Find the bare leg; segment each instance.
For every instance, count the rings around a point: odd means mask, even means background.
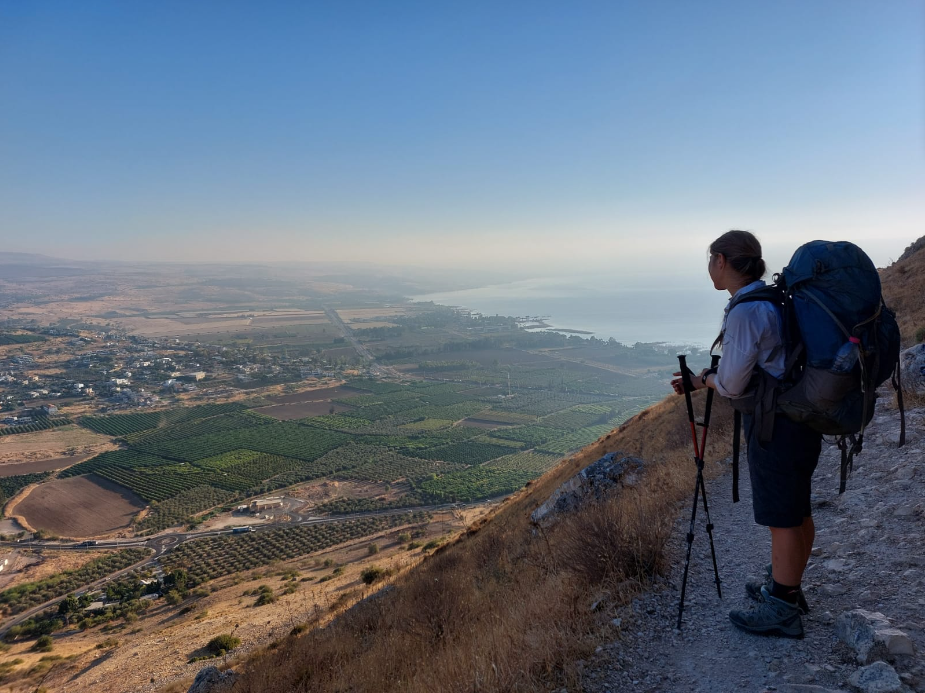
[[[781,528],[770,527],[772,539],[772,555],[773,577],[775,581],[782,585],[795,586],[800,585],[811,546],[807,548],[804,533],[805,519],[804,526]]]
[[[805,517],[801,528],[804,540],[804,546],[806,554],[806,558],[804,562],[804,569],[809,560],[814,542],[815,536],[815,525],[812,517]]]

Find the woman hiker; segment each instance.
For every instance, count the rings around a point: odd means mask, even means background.
[[[771,535],[771,558],[766,581],[746,583],[746,594],[759,603],[752,610],[732,610],[728,616],[736,627],[752,633],[797,638],[803,637],[802,614],[809,612],[801,588],[802,576],[811,552],[815,533],[810,504],[811,479],[821,452],[821,434],[782,415],[775,417],[771,442],[761,445],[753,416],[746,413],[743,417],[748,447],[748,459],[755,522],[769,528]],[[766,271],[760,244],[754,235],[746,231],[733,230],[722,235],[710,245],[708,271],[716,290],[727,290],[732,296],[726,308],[722,332],[713,347],[722,346],[722,356],[718,369],[706,369],[697,375],[690,375],[694,389],[713,388],[721,395],[734,400],[750,394],[749,387],[754,372],[759,368],[777,379],[783,374],[785,357],[778,309],[767,300],[737,303],[745,294],[766,285],[761,279]],[[681,377],[671,381],[677,394],[684,394]]]

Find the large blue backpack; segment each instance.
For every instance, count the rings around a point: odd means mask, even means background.
[[[862,450],[865,429],[873,417],[877,387],[892,377],[892,383],[898,394],[902,422],[899,445],[904,445],[905,425],[899,371],[900,334],[893,312],[886,307],[882,297],[879,275],[870,258],[857,246],[849,242],[812,241],[797,249],[790,262],[768,287],[747,293],[731,305],[759,300],[772,302],[779,307],[786,353],[784,374],[778,380],[761,371],[752,379],[753,396],[745,401],[744,410],[754,414],[760,440],[766,442],[772,436],[774,416],[783,414],[824,434],[835,436],[842,453],[840,492],[844,491],[854,455]],[[858,359],[847,372],[832,371],[836,357],[849,340],[857,344]],[[741,408],[737,408],[733,457],[738,458],[739,418]]]

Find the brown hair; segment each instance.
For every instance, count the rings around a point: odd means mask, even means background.
[[[709,248],[711,254],[722,254],[735,271],[752,281],[760,279],[766,272],[766,266],[762,256],[761,244],[753,234],[747,231],[739,230],[732,230],[725,233],[714,241]]]

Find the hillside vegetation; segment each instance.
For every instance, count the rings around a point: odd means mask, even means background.
[[[908,346],[917,341],[921,341],[925,336],[921,334],[925,329],[925,235],[909,246],[896,262],[881,271],[884,297],[888,306],[896,312],[904,346]]]

